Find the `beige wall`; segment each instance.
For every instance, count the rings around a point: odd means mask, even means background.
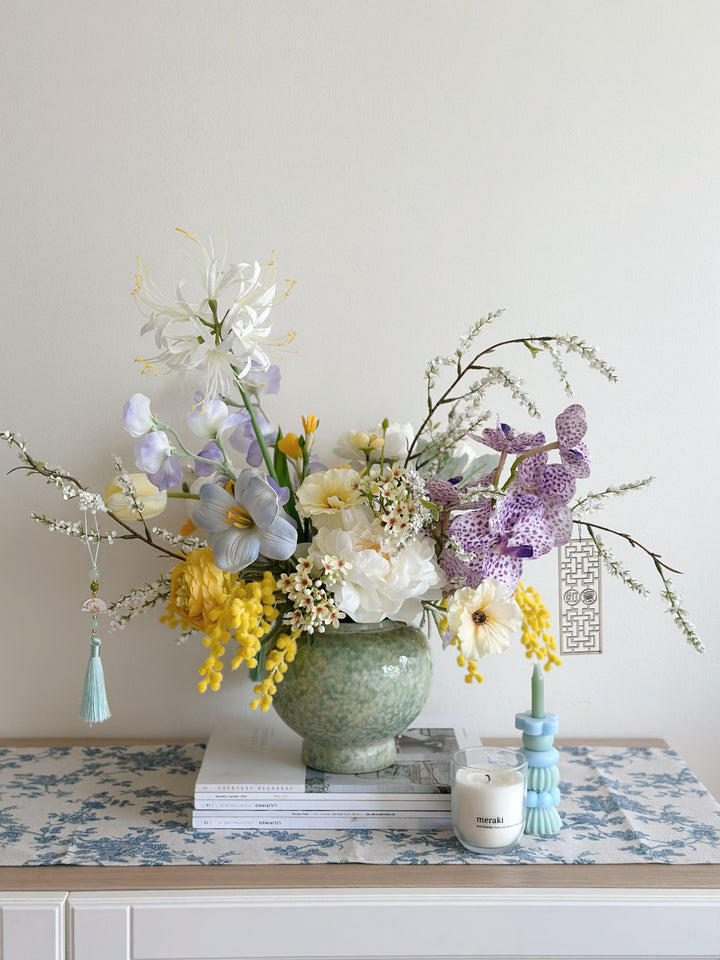
[[[710,652],[703,659],[690,650],[663,611],[651,565],[639,550],[617,550],[656,594],[646,602],[606,580],[604,655],[571,659],[546,682],[546,700],[567,735],[657,735],[666,737],[720,794],[717,730],[719,620],[717,611],[718,331],[720,228],[718,65],[720,6],[715,2],[532,0],[432,2],[428,0],[147,2],[3,2],[0,268],[2,272],[0,425],[23,431],[33,451],[102,489],[112,469],[111,452],[130,458],[131,444],[118,422],[127,395],[147,387],[162,406],[168,385],[141,381],[133,357],[146,348],[129,294],[138,254],[164,289],[172,289],[182,267],[177,226],[228,239],[234,258],[266,258],[276,250],[282,276],[298,281],[275,322],[298,330],[297,352],[283,361],[284,386],[274,410],[289,430],[298,413],[315,411],[322,421],[321,447],[328,455],[340,430],[382,418],[418,420],[424,405],[422,370],[427,357],[449,351],[472,319],[501,305],[507,309],[497,337],[570,331],[588,339],[617,367],[622,380],[615,388],[573,363],[576,399],[587,407],[594,464],[591,489],[655,474],[655,487],[608,510],[604,522],[633,534],[686,573],[677,582]],[[87,648],[86,618],[78,611],[87,591],[88,560],[81,543],[47,533],[26,518],[31,510],[75,518],[49,489],[16,473],[2,481],[4,556],[0,735],[74,734]],[[149,617],[103,644],[113,717],[97,735],[204,734],[218,708],[244,707],[248,689],[234,675],[217,697],[194,693],[199,647],[176,648],[169,632]],[[528,704],[529,672],[518,648],[485,666],[483,687],[467,687],[450,657],[439,654],[432,712],[476,712],[489,735],[512,734],[514,713]],[[104,552],[102,592],[109,598],[160,569],[160,560],[119,543]],[[544,366],[521,361],[549,422],[566,401]],[[527,569],[555,608],[557,587],[554,560]],[[504,420],[530,425],[512,404],[497,397]],[[1,470],[14,466],[13,455],[1,450]]]

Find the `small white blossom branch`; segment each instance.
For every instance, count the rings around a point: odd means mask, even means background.
[[[109,605],[108,610],[111,618],[109,628],[113,632],[123,629],[130,620],[159,603],[166,601],[170,595],[170,579],[163,576],[157,580],[134,589]]]
[[[685,637],[688,643],[700,653],[705,653],[705,648],[676,591],[667,571],[680,573],[662,562],[659,555],[649,550],[627,535],[593,524],[581,523],[587,528],[605,567],[612,575],[620,578],[622,582],[632,590],[648,597],[649,591],[641,584],[616,560],[595,531],[601,529],[615,534],[625,539],[633,546],[638,546],[651,557],[663,584],[661,595],[668,605],[668,611],[673,618],[675,624]]]
[[[89,530],[86,535],[83,524],[79,521],[68,521],[59,519],[51,518],[41,514],[31,513],[30,515],[32,519],[44,526],[51,532],[60,532],[72,537],[76,537],[91,543],[100,541],[108,544],[112,544],[118,536],[115,530],[107,534],[102,534],[98,537],[97,531]]]
[[[116,539],[137,539],[164,554],[178,560],[183,560],[185,556],[174,552],[153,540],[146,528],[144,536],[116,515],[108,510],[102,497],[89,491],[81,482],[61,468],[49,465],[34,458],[29,452],[24,441],[20,435],[8,430],[0,432],[0,439],[6,440],[11,448],[15,447],[18,456],[30,475],[35,474],[46,478],[47,482],[59,488],[64,500],[78,499],[78,505],[81,511],[103,512],[127,531],[126,535],[116,536]],[[8,472],[24,469],[17,467]]]
[[[605,569],[614,577],[618,578],[627,587],[632,591],[644,597],[648,597],[651,593],[643,584],[634,577],[629,569],[620,563],[620,562],[599,536],[591,530],[590,535]]]
[[[602,509],[607,501],[644,488],[650,485],[654,480],[654,476],[649,476],[641,480],[628,482],[617,485],[610,485],[605,490],[598,492],[591,492],[575,502],[570,508],[574,516],[584,517],[589,516]]]

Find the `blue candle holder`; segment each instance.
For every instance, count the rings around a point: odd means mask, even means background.
[[[523,752],[527,758],[528,768],[525,833],[533,835],[554,835],[562,829],[562,821],[556,808],[560,801],[558,761],[559,753],[553,745],[554,737],[558,729],[558,715],[554,713],[546,713],[541,717],[533,716],[531,710],[516,715],[515,726],[522,731]]]

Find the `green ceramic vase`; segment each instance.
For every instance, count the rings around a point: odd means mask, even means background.
[[[276,712],[286,724],[303,738],[303,762],[317,770],[339,773],[359,773],[375,771],[390,765],[395,761],[395,738],[420,714],[429,693],[432,676],[432,655],[428,639],[419,628],[389,620],[372,624],[358,624],[343,620],[338,628],[311,635],[301,634],[297,642],[297,654],[277,688],[273,703]]]

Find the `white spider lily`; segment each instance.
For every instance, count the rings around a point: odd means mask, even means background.
[[[235,264],[227,264],[226,253],[221,260],[201,245],[194,235],[184,234],[200,247],[201,256],[193,261],[198,269],[203,295],[196,302],[185,295],[186,280],[178,283],[175,299],[165,297],[151,281],[147,269],[139,271],[134,297],[147,322],[142,327],[142,333],[153,333],[159,352],[144,361],[161,372],[194,371],[203,377],[204,405],[216,396],[228,393],[232,384],[243,378],[251,370],[265,370],[271,365],[265,347],[286,345],[292,339],[271,340],[270,311],[276,300],[275,263],[271,263],[269,275],[264,276],[260,262]],[[226,308],[220,308],[218,301],[222,294],[232,295],[232,303]]]

